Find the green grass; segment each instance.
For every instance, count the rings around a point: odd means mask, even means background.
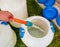
[[[29,17],[35,15],[42,15],[42,8],[40,7],[39,6],[35,1],[36,0],[27,0],[27,5],[28,13]],[[54,38],[52,42],[48,47],[60,47],[60,38],[59,34],[58,36],[59,32],[56,26],[54,24],[55,30],[55,34]],[[15,46],[16,47],[27,47],[21,40],[19,36],[19,30],[16,28],[12,27],[15,32],[16,32],[17,38],[17,42]]]

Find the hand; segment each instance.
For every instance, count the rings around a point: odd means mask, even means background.
[[[10,12],[6,11],[0,11],[0,20],[6,22],[12,21],[11,20],[12,17],[13,19],[13,16]]]

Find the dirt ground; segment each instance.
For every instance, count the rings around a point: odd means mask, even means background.
[[[57,4],[58,2],[60,6],[60,0],[56,0],[57,2]]]

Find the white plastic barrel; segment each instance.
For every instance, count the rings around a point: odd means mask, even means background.
[[[23,19],[26,19],[28,16],[27,11],[27,7],[26,0],[0,0],[0,8],[1,10],[5,10],[11,12],[14,16],[16,18],[25,20]],[[13,26],[18,28],[20,25],[20,24],[15,22],[10,22],[12,26],[13,24]]]
[[[53,25],[48,20],[40,16],[32,16],[32,17],[26,19],[26,21],[29,21],[36,25],[36,26],[39,26],[41,29],[44,30],[44,33],[41,32],[41,31],[38,31],[35,29],[33,30],[33,28],[30,29],[28,29],[29,27],[26,26],[26,25],[23,25],[23,23],[20,28],[20,36],[23,42],[27,45],[27,47],[47,47],[52,41],[54,36],[54,30],[53,29],[54,28]],[[35,30],[35,31],[34,31]],[[45,33],[45,34],[44,34]]]
[[[10,24],[7,25],[3,24],[1,20],[0,22],[0,47],[14,47],[16,43],[17,40],[15,32],[13,31],[9,25]],[[1,25],[1,23],[2,23],[2,24]]]

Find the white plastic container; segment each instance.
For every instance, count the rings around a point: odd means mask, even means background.
[[[0,47],[14,47],[16,43],[17,40],[15,32],[13,31],[9,25],[6,25],[2,24],[1,25],[2,21],[0,21]]]
[[[26,0],[0,0],[0,9],[2,10],[6,10],[12,13],[14,16],[16,18],[24,20],[25,19],[28,17],[27,11],[27,7]],[[20,25],[20,24],[15,22],[10,22],[12,26],[13,24],[13,26],[18,28]]]
[[[55,8],[57,8],[59,15],[60,13],[60,0],[56,0],[55,4],[54,5]],[[51,21],[55,22],[54,23],[54,25],[55,23],[59,30],[60,28],[57,24],[56,21],[56,19],[55,19]],[[37,0],[36,1],[44,10],[45,6],[44,5],[37,2]]]
[[[52,42],[54,35],[54,33],[53,28],[54,28],[52,24],[50,24],[50,22],[46,19],[40,16],[33,16],[31,17],[26,19],[26,21],[30,21],[34,24],[38,26],[42,29],[43,29],[46,34],[41,37],[40,35],[42,34],[38,34],[42,32],[37,33],[39,32],[36,31],[33,31],[33,29],[30,31],[28,31],[28,27],[22,24],[20,28],[20,36],[22,40],[27,46],[28,47],[46,47]],[[24,30],[23,31],[23,29],[24,29]]]

